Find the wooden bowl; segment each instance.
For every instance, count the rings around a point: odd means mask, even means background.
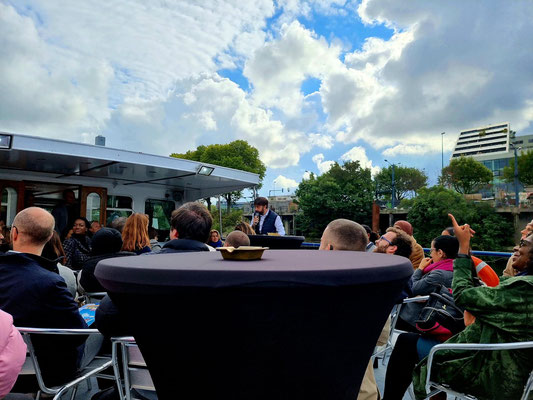
[[[220,252],[225,260],[240,260],[242,261],[257,260],[261,259],[264,251],[268,249],[268,247],[248,246],[241,246],[237,248],[231,247],[220,247],[215,250],[220,251]]]

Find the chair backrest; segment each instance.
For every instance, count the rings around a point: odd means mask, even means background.
[[[35,374],[40,389],[43,393],[50,394],[56,394],[63,389],[61,387],[47,387],[43,379],[40,365],[31,338],[32,335],[69,335],[92,335],[96,334],[100,335],[99,331],[95,329],[69,329],[47,328],[40,328],[18,327],[17,328],[23,337],[27,345],[27,357],[20,374],[25,375]],[[87,376],[91,375],[93,372],[89,372]],[[79,376],[75,381],[81,380]],[[112,364],[110,360],[108,364]],[[68,383],[65,385],[69,385],[72,383]]]
[[[132,396],[132,389],[142,390],[155,392],[155,388],[150,374],[140,350],[133,337],[122,337],[118,338],[112,338],[113,348],[113,355],[114,365],[117,368],[121,362],[124,379],[124,386],[125,394],[120,397],[128,400],[135,399]],[[118,377],[120,373],[116,368],[115,373]],[[122,360],[119,360],[119,347]]]

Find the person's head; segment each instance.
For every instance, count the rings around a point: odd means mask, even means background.
[[[248,223],[244,222],[241,222],[235,226],[234,230],[242,231],[243,232],[248,235],[254,235],[256,234],[253,228]]]
[[[430,256],[434,263],[445,259],[456,259],[459,249],[459,243],[456,237],[448,235],[441,235],[436,238],[432,241],[431,246]]]
[[[236,248],[242,246],[249,246],[250,244],[250,240],[248,236],[248,235],[241,231],[237,230],[232,232],[226,237],[226,239],[224,245],[224,247],[234,247]]]
[[[61,264],[65,264],[66,260],[65,257],[65,253],[61,241],[59,234],[55,230],[52,236],[48,242],[44,246],[41,256],[50,260],[55,260],[62,257]]]
[[[398,228],[393,227],[389,227],[384,235],[381,236],[376,242],[376,247],[373,252],[388,254],[392,254],[408,258],[411,254],[412,250],[412,240],[410,236],[402,230]]]
[[[519,245],[514,247],[514,252],[512,258],[512,267],[516,270],[520,272],[527,270],[529,275],[533,274],[533,234],[531,234],[525,238],[521,240]]]
[[[6,227],[8,226],[2,225],[4,226],[0,226],[0,242],[5,243],[10,243],[10,228]]]
[[[322,235],[320,246],[319,250],[340,250],[365,251],[368,241],[368,237],[364,228],[359,224],[353,221],[345,219],[336,219],[328,224]]]
[[[122,234],[123,245],[121,250],[133,252],[137,250],[140,250],[150,245],[150,240],[148,236],[148,225],[149,221],[147,215],[138,213],[134,213],[127,218]]]
[[[149,227],[148,230],[148,235],[150,240],[154,239],[157,240],[158,240],[158,233],[156,229],[152,227]]]
[[[219,241],[220,239],[220,235],[218,231],[216,230],[211,230],[210,233],[210,242],[215,243]]]
[[[533,231],[533,220],[527,224],[521,232],[521,239],[524,239],[530,235]]]
[[[170,238],[173,239],[187,239],[199,241],[205,244],[209,239],[212,224],[212,218],[206,207],[196,202],[188,202],[172,212]]]
[[[90,230],[93,234],[95,233],[102,228],[101,223],[100,225],[99,221],[92,221]]]
[[[455,236],[454,229],[453,227],[448,227],[442,231],[441,236]]]
[[[257,197],[254,201],[255,212],[257,212],[264,216],[268,210],[268,199],[264,197]]]
[[[394,223],[394,227],[395,227],[401,230],[406,233],[410,236],[413,236],[413,230],[412,225],[407,221],[403,220],[399,220]]]
[[[91,249],[90,256],[98,256],[108,254],[112,254],[120,252],[122,248],[123,244],[122,236],[118,230],[112,228],[104,227],[94,234],[91,243]]]
[[[366,233],[369,240],[370,242],[370,236],[372,232],[370,227],[368,225],[364,224],[360,225],[364,228]]]
[[[78,235],[86,235],[90,230],[90,223],[85,218],[79,217],[74,222],[72,229],[73,230],[73,234]]]
[[[66,204],[74,204],[76,201],[76,199],[74,191],[70,189],[67,189],[63,191],[63,200],[64,200]]]
[[[126,223],[127,218],[125,217],[117,217],[113,219],[109,225],[109,227],[115,229],[121,233],[123,232],[124,227]]]
[[[38,207],[31,207],[23,210],[16,215],[11,226],[11,239],[13,250],[37,255],[41,255],[44,246],[52,236],[54,230],[55,222],[54,217],[47,211]]]

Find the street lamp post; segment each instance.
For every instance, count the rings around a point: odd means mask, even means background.
[[[518,188],[518,159],[517,150],[521,149],[521,147],[517,148],[515,144],[514,143],[510,143],[510,144],[513,148],[514,152],[514,178],[515,198],[515,204],[518,210],[520,204]]]
[[[441,175],[442,173],[442,169],[444,168],[443,165],[444,165],[443,158],[443,137],[445,133],[446,132],[442,132],[441,135]]]
[[[391,163],[387,160],[383,160],[386,162],[390,165],[391,165],[391,176],[392,180],[391,185],[391,209],[393,210],[395,206],[395,194],[396,196],[395,189],[395,168],[396,164],[392,163]],[[389,216],[389,226],[392,226],[393,219],[392,210]]]

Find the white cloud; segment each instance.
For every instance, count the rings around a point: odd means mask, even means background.
[[[312,161],[316,164],[318,169],[321,175],[322,174],[328,172],[330,169],[335,163],[334,161],[324,161],[324,156],[322,153],[318,153],[320,154],[317,154],[312,157]]]
[[[372,176],[376,175],[382,169],[378,166],[373,166],[372,160],[369,160],[366,154],[366,150],[362,147],[358,146],[355,146],[347,152],[342,155],[341,158],[342,161],[359,161],[361,167],[366,168],[370,168]]]
[[[282,175],[277,175],[279,176],[272,181],[275,183],[276,187],[285,188],[290,188],[290,189],[299,187],[298,186],[298,182],[292,179],[286,177]]]
[[[311,176],[311,172],[309,171],[305,171],[302,176],[302,179],[305,180],[309,180]]]
[[[333,139],[331,136],[318,134],[311,133],[310,135],[309,133],[309,140],[312,145],[315,146],[327,149],[329,149],[334,146],[333,145]]]

